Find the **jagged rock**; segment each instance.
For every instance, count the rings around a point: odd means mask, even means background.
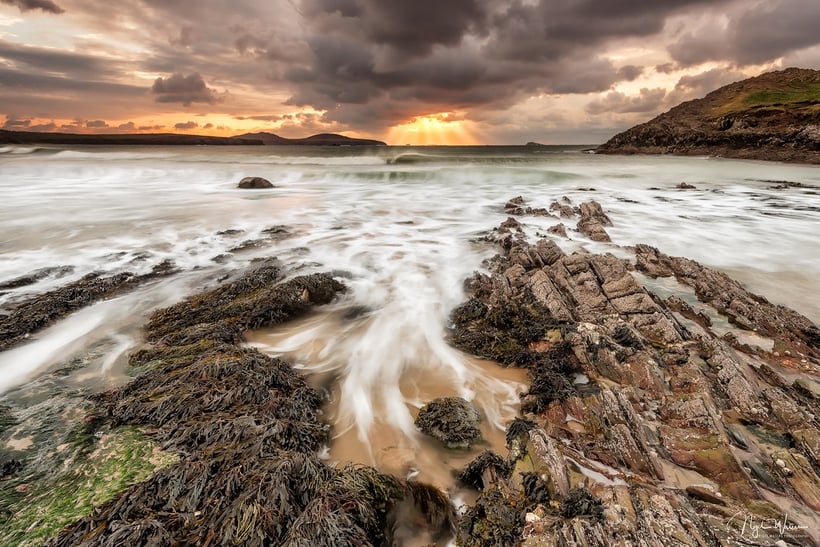
[[[610,254],[544,252],[548,247],[519,233],[499,244],[499,255],[486,263],[489,273],[474,275],[465,285],[470,298],[453,313],[453,343],[467,351],[529,370],[531,386],[522,397],[522,410],[530,419],[515,421],[508,429],[507,441],[514,473],[485,489],[459,534],[460,543],[477,545],[500,540],[497,514],[507,514],[507,523],[524,521],[519,536],[502,540],[514,545],[523,538],[525,545],[613,545],[619,542],[638,545],[731,545],[743,537],[742,523],[730,519],[739,512],[757,520],[784,518],[782,511],[762,496],[756,475],[741,465],[744,452],[758,454],[772,446],[784,446],[769,474],[793,503],[813,508],[820,500],[820,436],[813,427],[796,428],[816,420],[816,398],[807,390],[786,381],[774,355],[740,349],[713,333],[707,316],[674,296],[664,301],[638,284],[628,262]],[[696,267],[637,246],[637,267],[649,275],[700,276]],[[599,502],[603,521],[561,515],[560,509],[571,491],[584,486]],[[674,312],[693,318],[704,327],[687,330]],[[717,490],[690,484],[694,472]],[[586,206],[583,214],[597,216],[595,206]],[[807,346],[812,340],[811,331],[801,331]],[[747,438],[738,423],[746,424],[753,436]],[[794,449],[789,442],[788,430],[794,431]],[[756,315],[744,312],[749,324]]]
[[[465,400],[459,397],[446,397],[433,400],[421,408],[415,422],[416,426],[424,433],[438,440],[448,448],[466,448],[482,437],[479,427],[480,419],[480,413]]]
[[[675,276],[678,281],[692,287],[700,301],[709,304],[739,326],[774,339],[776,343],[809,356],[815,363],[820,364],[820,330],[809,319],[783,306],[771,304],[764,298],[749,292],[744,287],[721,272],[715,271],[689,259],[678,257],[671,257],[650,246],[639,244],[636,248],[636,268],[650,276],[661,277]]]
[[[556,212],[560,215],[561,218],[570,218],[575,215],[575,211],[570,205],[566,204],[568,201],[565,203],[560,203],[556,201],[553,201],[550,206],[549,210]]]
[[[262,177],[252,176],[254,177],[245,177],[240,180],[237,187],[241,189],[261,189],[274,188],[274,185],[268,180]]]
[[[547,209],[541,208],[534,208],[527,206],[525,201],[522,196],[518,196],[511,199],[504,205],[504,210],[505,214],[518,215],[552,216]]]
[[[565,238],[569,236],[567,236],[566,226],[562,223],[552,226],[546,230],[548,232]]]
[[[589,201],[581,204],[579,209],[580,213],[580,219],[577,224],[577,229],[589,237],[594,241],[608,242],[612,241],[603,226],[613,225],[610,219],[603,211],[599,203],[593,201]]]

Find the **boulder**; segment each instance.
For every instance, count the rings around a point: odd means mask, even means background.
[[[481,438],[481,433],[478,427],[480,420],[479,412],[463,398],[457,397],[436,398],[422,407],[415,422],[416,426],[424,433],[437,439],[448,448],[466,448]]]
[[[238,188],[243,189],[259,189],[274,188],[274,186],[271,182],[264,178],[255,176],[253,177],[245,177],[241,179],[238,185]]]

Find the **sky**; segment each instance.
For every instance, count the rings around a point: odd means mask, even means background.
[[[3,129],[84,133],[167,132],[225,136],[263,130],[294,138],[328,131],[383,140],[391,144],[597,144],[686,100],[698,98],[721,85],[787,66],[820,69],[820,0],[120,0],[0,0],[0,125]]]

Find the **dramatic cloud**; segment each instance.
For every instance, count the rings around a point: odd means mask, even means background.
[[[709,61],[727,61],[740,66],[755,65],[773,61],[792,52],[820,44],[820,3],[815,0],[767,0],[755,2],[738,2],[723,21],[717,18],[709,20],[697,28],[681,34],[677,40],[668,47],[671,57],[682,66],[690,66]]]
[[[200,73],[193,73],[186,76],[181,73],[175,73],[167,78],[160,77],[155,80],[151,89],[155,96],[156,102],[165,103],[181,103],[185,106],[189,106],[194,102],[213,104],[219,101],[213,89],[208,88]]]
[[[589,103],[585,109],[587,113],[594,115],[605,113],[633,113],[654,112],[661,105],[663,100],[666,95],[666,90],[661,88],[652,89],[642,88],[639,95],[635,96],[628,96],[620,92],[610,92],[603,98]]]
[[[547,139],[539,131],[588,143],[673,106],[677,101],[702,95],[721,84],[791,63],[820,68],[820,2],[813,0],[234,0],[108,2],[101,0],[0,0],[3,32],[0,36],[0,114],[13,121],[30,120],[30,126],[53,123],[86,131],[85,120],[105,119],[115,131],[151,131],[174,127],[176,120],[205,115],[197,127],[223,133],[269,130],[295,135],[316,131],[350,131],[383,139],[395,128],[425,117],[456,116],[453,125],[468,124],[488,142],[522,142]]]
[[[10,5],[17,6],[20,10],[22,12],[33,10],[40,10],[55,14],[59,14],[64,12],[64,10],[50,0],[0,0],[0,3]]]
[[[198,123],[191,121],[187,121],[189,122],[180,122],[175,124],[174,127],[177,129],[184,130],[188,130],[193,129],[198,127]]]
[[[701,96],[722,86],[745,78],[745,75],[741,72],[724,68],[716,68],[705,72],[694,75],[681,77],[675,87],[675,89],[685,91],[694,96]]]

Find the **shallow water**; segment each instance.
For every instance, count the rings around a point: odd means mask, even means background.
[[[72,272],[47,276],[32,285],[0,292],[0,308],[93,272],[146,271],[166,258],[174,261],[182,273],[90,307],[33,336],[27,344],[0,354],[0,390],[12,398],[23,395],[30,381],[95,348],[83,366],[53,380],[60,387],[104,389],[125,381],[127,354],[140,340],[139,330],[150,310],[173,303],[260,256],[275,256],[297,272],[333,271],[351,288],[338,305],[294,325],[255,335],[254,341],[290,358],[328,388],[336,404],[330,410],[337,435],[333,457],[376,463],[396,473],[431,473],[423,463],[429,456],[418,451],[424,444],[411,422],[419,406],[435,395],[461,395],[475,401],[485,415],[486,436],[495,439],[515,412],[522,375],[470,359],[449,347],[444,339],[450,311],[463,299],[462,282],[495,250],[474,240],[505,219],[503,203],[520,194],[534,207],[544,207],[566,195],[575,205],[591,198],[600,202],[615,224],[607,229],[617,245],[648,243],[669,254],[686,256],[730,273],[754,291],[820,322],[820,167],[705,158],[594,156],[573,148],[530,149],[525,147],[379,148],[147,147],[4,148],[0,149],[0,283],[41,268],[71,265]],[[626,257],[625,251],[587,240],[566,221],[571,241],[558,241],[566,249],[610,250]],[[251,175],[268,177],[278,188],[245,192],[235,188],[238,179]],[[528,234],[543,233],[559,219],[524,216]],[[286,225],[288,234],[236,251],[245,242],[265,237],[264,228]],[[790,181],[804,185],[779,189],[774,181]],[[674,188],[683,181],[696,185],[695,191]],[[431,475],[424,477],[441,485],[449,478]],[[344,319],[352,308],[360,314]]]

